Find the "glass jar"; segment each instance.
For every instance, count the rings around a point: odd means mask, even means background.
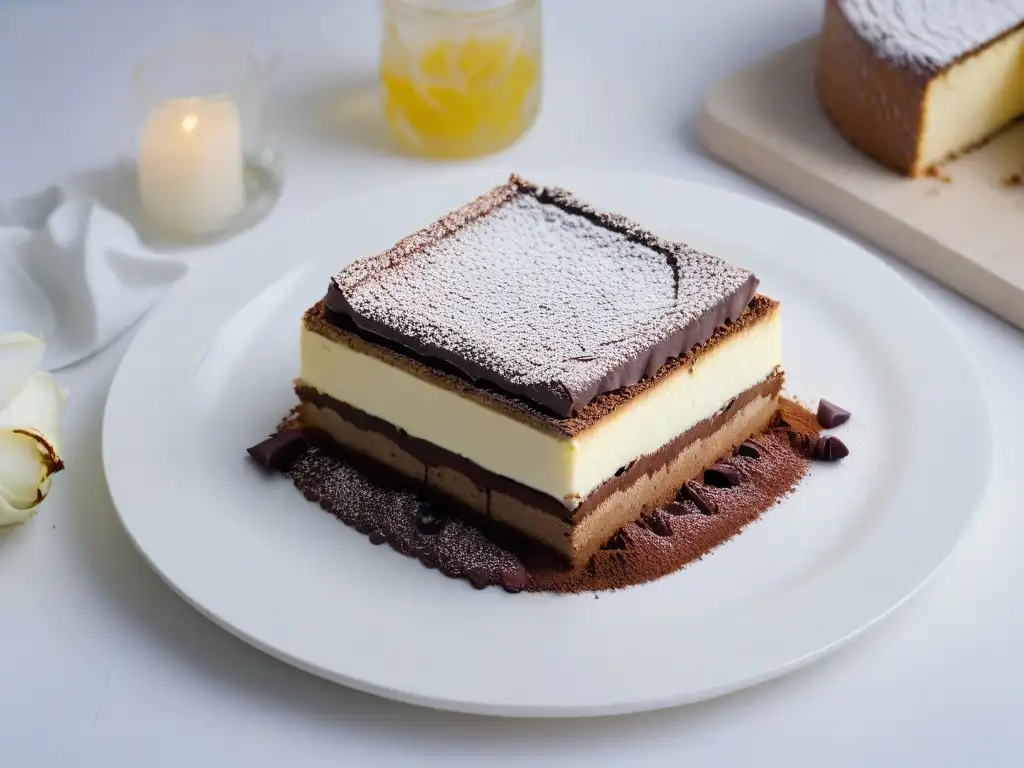
[[[135,73],[135,87],[146,111],[138,146],[138,189],[149,240],[187,244],[218,239],[250,227],[272,208],[281,190],[280,157],[266,127],[265,98],[269,65],[256,59],[240,46],[227,41],[206,39],[186,41],[163,49],[140,64]]]
[[[540,0],[383,0],[380,75],[386,121],[395,137],[407,151],[429,157],[464,158],[495,152],[515,142],[532,126],[541,103],[542,55]]]

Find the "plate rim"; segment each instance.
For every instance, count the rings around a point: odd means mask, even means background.
[[[669,697],[587,706],[486,704],[417,693],[379,684],[310,663],[264,641],[222,617],[178,585],[139,541],[117,499],[109,456],[118,396],[150,334],[170,317],[177,303],[246,254],[244,249],[234,249],[191,270],[166,296],[145,320],[117,368],[105,400],[102,421],[102,448],[104,472],[113,504],[125,532],[147,563],[173,591],[207,618],[249,644],[290,665],[357,690],[416,705],[458,712],[513,717],[585,717],[641,712],[686,704],[727,694],[787,674],[825,656],[869,630],[922,590],[955,552],[985,497],[992,468],[992,438],[990,409],[977,370],[961,338],[938,308],[893,268],[841,233],[790,211],[734,191],[681,178],[627,171],[571,169],[544,167],[519,172],[527,178],[576,179],[583,177],[624,179],[627,184],[651,182],[678,189],[680,194],[707,195],[730,205],[758,209],[764,215],[792,220],[793,225],[845,243],[881,269],[905,291],[915,295],[947,342],[956,347],[964,373],[971,377],[971,385],[981,398],[976,401],[985,418],[976,425],[984,442],[984,472],[974,481],[968,509],[962,514],[953,542],[911,589],[848,633],[755,675]],[[369,194],[465,179],[494,180],[509,172],[485,166],[438,173],[402,182],[380,183],[369,190]],[[306,217],[321,217],[355,203],[355,194],[299,216],[289,227],[301,226]],[[278,263],[269,268],[271,284],[294,271],[322,263],[319,258],[296,265]],[[277,231],[266,239],[271,243],[287,238]]]

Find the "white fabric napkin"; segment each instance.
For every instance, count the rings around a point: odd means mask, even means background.
[[[0,204],[0,332],[24,331],[44,338],[47,344],[43,365],[48,370],[57,370],[84,359],[106,347],[138,321],[170,285],[184,275],[187,269],[185,262],[149,251],[141,242],[135,229],[123,218],[100,204],[96,199],[59,185],[32,196]]]

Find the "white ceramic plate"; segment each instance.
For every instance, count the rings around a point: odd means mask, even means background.
[[[763,291],[783,301],[785,358],[791,392],[811,402],[822,395],[852,409],[853,419],[838,432],[853,452],[841,465],[817,465],[795,494],[738,537],[688,569],[649,585],[601,595],[559,596],[476,591],[367,540],[303,499],[285,478],[263,478],[247,461],[244,448],[264,437],[294,402],[290,383],[297,370],[297,331],[301,312],[324,294],[330,273],[355,257],[378,249],[502,180],[502,173],[474,170],[366,193],[297,222],[285,239],[250,245],[198,270],[166,297],[132,344],[112,385],[104,419],[103,457],[112,496],[130,537],[160,575],[200,611],[238,636],[290,664],[353,687],[409,702],[460,711],[517,716],[574,716],[634,712],[701,700],[765,680],[817,659],[870,626],[921,587],[953,550],[983,493],[990,465],[988,414],[975,375],[942,317],[922,296],[858,246],[803,219],[731,193],[665,178],[618,174],[541,171],[527,177],[572,189],[598,206],[633,216],[668,237],[689,241],[757,271]]]

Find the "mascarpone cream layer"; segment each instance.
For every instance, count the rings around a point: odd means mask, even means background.
[[[691,369],[679,369],[573,438],[554,436],[477,402],[302,328],[300,381],[325,394],[386,421],[412,435],[467,458],[482,467],[562,501],[571,509],[622,467],[641,456],[652,452],[723,408],[733,397],[764,380],[781,365],[781,324],[779,308],[700,355]]]

